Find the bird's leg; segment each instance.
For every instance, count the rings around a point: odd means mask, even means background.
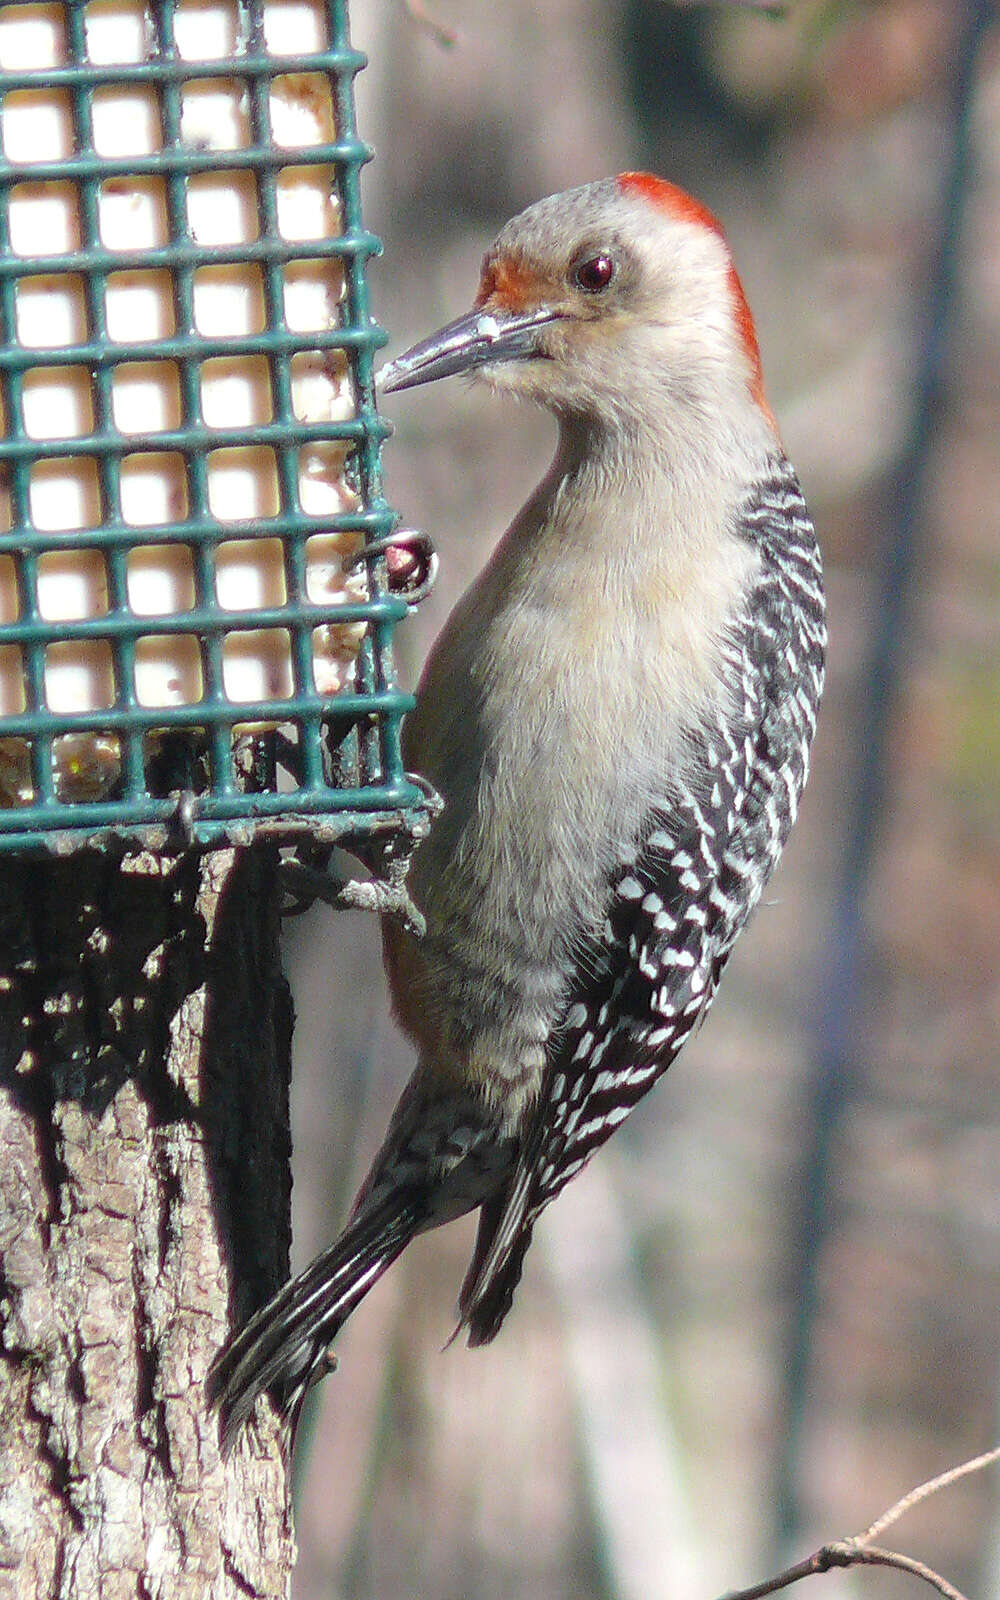
[[[413,852],[423,835],[422,831],[402,838],[392,835],[368,841],[357,851],[357,857],[372,875],[368,880],[338,870],[332,847],[316,853],[311,861],[294,858],[283,861],[280,870],[281,885],[293,901],[285,914],[298,914],[318,899],[336,909],[358,909],[398,919],[405,931],[419,938],[425,933],[425,919],[414,903],[405,885]],[[432,817],[440,811],[442,802],[431,786],[418,774],[408,774],[406,778],[424,793],[428,814]]]

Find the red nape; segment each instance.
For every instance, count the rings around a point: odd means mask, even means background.
[[[635,172],[619,174],[617,181],[622,192],[638,196],[677,220],[695,223],[715,234],[729,248],[723,227],[711,210],[678,185],[652,174]],[[765,396],[760,349],[754,321],[743,286],[735,267],[730,259],[728,278],[737,330],[745,348],[751,369],[751,394],[776,429],[776,421]]]

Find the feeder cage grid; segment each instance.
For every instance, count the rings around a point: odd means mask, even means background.
[[[375,413],[371,363],[385,337],[369,317],[365,266],[380,244],[361,224],[359,173],[370,153],[356,136],[352,80],[365,61],[349,44],[346,6],[337,0],[68,1],[58,5],[0,5],[0,746],[0,849],[64,848],[110,835],[163,844],[181,815],[187,839],[202,845],[267,837],[352,838],[421,823],[425,798],[402,772],[398,726],[411,701],[396,686],[392,632],[409,608],[368,546],[391,535],[396,520],[381,495],[380,448],[386,431]]]

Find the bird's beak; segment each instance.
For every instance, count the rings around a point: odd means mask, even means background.
[[[550,309],[537,307],[529,311],[510,313],[480,307],[455,320],[382,367],[375,381],[382,392],[393,392],[444,377],[471,372],[487,365],[540,355],[538,331],[555,320],[558,314]]]

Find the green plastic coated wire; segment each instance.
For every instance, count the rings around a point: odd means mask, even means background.
[[[386,338],[370,318],[365,266],[382,247],[361,220],[359,174],[371,153],[356,135],[352,81],[366,60],[350,46],[346,3],[316,6],[327,36],[311,51],[279,55],[267,49],[264,0],[245,0],[232,10],[241,32],[232,53],[205,61],[184,58],[174,30],[184,0],[149,4],[145,59],[107,64],[88,56],[88,0],[55,6],[64,35],[59,64],[18,70],[0,65],[0,130],[8,106],[48,94],[68,109],[73,146],[58,159],[11,159],[0,150],[0,469],[10,514],[0,531],[0,560],[13,568],[16,615],[0,615],[0,661],[21,664],[24,706],[0,717],[0,751],[23,753],[24,802],[0,806],[0,850],[64,849],[113,835],[156,846],[176,835],[201,846],[252,839],[361,838],[397,827],[413,833],[425,816],[425,797],[403,773],[398,730],[412,699],[398,688],[392,654],[393,631],[409,607],[388,588],[382,561],[367,559],[367,598],[317,600],[310,594],[308,542],[320,535],[359,535],[368,543],[390,535],[397,520],[382,496],[380,450],[387,430],[375,411],[373,357]],[[284,599],[236,609],[220,604],[216,568],[231,541],[280,540]],[[272,403],[266,420],[208,425],[201,414],[205,362],[255,360],[266,373]],[[273,464],[275,508],[241,521],[222,521],[213,511],[210,468],[216,452],[253,450]],[[188,186],[208,173],[249,186],[257,216],[249,237],[235,245],[199,242],[188,218]],[[227,694],[224,667],[229,637],[281,629],[290,665],[289,692],[236,700]],[[195,298],[199,272],[227,267],[256,273],[263,312],[259,331],[215,332],[198,327]],[[139,615],[129,600],[130,559],[151,546],[189,549],[193,601],[168,615]],[[70,622],[45,614],[38,595],[45,559],[82,549],[102,563],[107,604]],[[334,138],[291,148],[272,136],[273,84],[297,73],[329,84]],[[280,187],[286,169],[333,173],[342,230],[333,237],[287,238],[279,227]],[[200,665],[200,692],[182,703],[142,704],[136,670],[146,639],[190,642]],[[89,385],[87,425],[69,437],[39,437],[25,426],[25,395],[40,368]],[[136,362],[168,376],[178,395],[177,415],[154,433],[127,433],[116,423],[116,373]],[[69,711],[53,708],[47,676],[55,651],[73,645],[105,653],[114,687],[107,706]],[[161,148],[133,155],[105,154],[94,130],[102,95],[133,90],[156,108]],[[335,422],[303,421],[294,406],[294,358],[323,360],[329,352],[349,370],[355,413]],[[248,138],[235,149],[204,148],[182,128],[186,92],[222,84],[241,98]],[[108,289],[130,275],[163,284],[174,326],[128,343],[108,330]],[[115,185],[157,186],[164,234],[138,248],[113,248],[102,229],[101,203]],[[322,268],[338,262],[345,286],[337,327],[299,331],[287,321],[285,292],[289,272]],[[358,508],[325,518],[302,508],[302,449],[341,443]],[[79,337],[40,349],[19,338],[19,297],[54,286],[81,302]],[[84,528],[41,526],[35,501],[40,473],[93,471],[96,513]],[[172,517],[141,526],[123,510],[123,485],[138,459],[175,465],[180,487]],[[71,204],[75,234],[38,253],[12,238],[12,208],[25,193]],[[354,674],[340,694],[319,693],[314,670],[317,630],[345,625],[362,633]],[[60,751],[90,736],[114,752],[113,780],[76,794],[60,778]],[[259,723],[282,729],[269,759],[257,762],[252,793],[245,781],[247,742],[268,740]],[[156,762],[185,747],[191,782],[164,787]]]

